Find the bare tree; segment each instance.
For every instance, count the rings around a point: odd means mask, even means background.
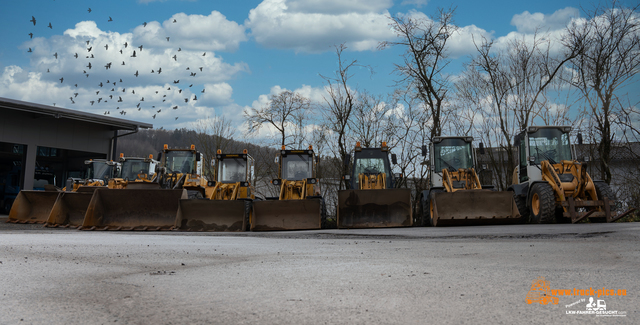
[[[325,127],[335,134],[338,150],[335,154],[339,157],[340,162],[339,166],[335,166],[338,172],[335,176],[339,177],[349,172],[346,160],[346,155],[350,152],[350,148],[347,143],[350,121],[355,107],[361,104],[357,98],[358,94],[357,89],[354,89],[349,86],[349,81],[354,74],[350,71],[355,67],[364,67],[355,60],[347,61],[343,59],[343,53],[347,48],[343,43],[335,47],[335,50],[338,61],[338,69],[333,76],[320,76],[325,80],[327,96],[324,97],[325,103],[323,106],[325,119]],[[339,189],[342,189],[346,185],[341,182]]]
[[[310,120],[306,114],[309,110],[310,106],[310,100],[295,92],[286,90],[278,94],[270,96],[270,100],[268,104],[259,109],[252,109],[244,114],[249,125],[249,134],[255,134],[266,125],[269,125],[276,129],[279,134],[278,140],[282,146],[297,146],[304,141],[300,137],[304,135],[304,122]]]
[[[586,112],[595,123],[596,139],[598,143],[598,150],[601,176],[605,182],[610,183],[612,178],[610,164],[612,159],[611,152],[614,139],[613,126],[616,118],[621,112],[621,108],[618,104],[619,94],[621,89],[633,82],[640,66],[640,22],[637,11],[640,5],[629,8],[618,6],[618,2],[614,0],[609,7],[597,5],[591,10],[585,12],[587,21],[574,21],[567,29],[568,34],[566,45],[570,47],[583,45],[584,49],[577,57],[570,61],[570,67],[573,73],[567,80],[571,85],[579,90],[586,107]]]
[[[359,94],[358,105],[354,106],[353,116],[349,121],[351,130],[355,138],[359,141],[363,147],[375,147],[380,145],[382,141],[388,141],[391,137],[395,135],[395,127],[392,122],[388,113],[391,107],[384,103],[381,96],[374,96],[364,91]]]
[[[496,171],[497,185],[501,188],[507,188],[515,166],[515,149],[511,142],[514,135],[528,126],[536,116],[543,116],[552,109],[546,95],[550,87],[557,83],[559,74],[563,66],[570,60],[576,57],[582,48],[580,44],[568,47],[569,51],[557,56],[551,54],[551,42],[539,37],[536,32],[530,42],[524,39],[512,40],[505,49],[494,49],[494,41],[483,39],[481,44],[476,46],[478,53],[465,71],[462,79],[456,86],[460,99],[472,106],[482,110],[483,124],[477,130],[485,144],[499,147],[500,150],[489,150],[489,157],[492,167]]]
[[[235,128],[231,125],[231,121],[222,116],[215,115],[212,118],[208,117],[203,120],[199,120],[193,123],[192,127],[196,132],[193,139],[196,145],[196,148],[203,153],[206,158],[205,162],[203,164],[205,175],[213,175],[212,167],[210,163],[217,151],[219,149],[226,153],[233,141],[233,137],[235,133]]]
[[[402,64],[395,64],[395,70],[403,78],[398,82],[405,85],[408,92],[412,93],[423,102],[430,115],[431,120],[430,127],[430,138],[441,135],[442,131],[443,111],[443,103],[450,85],[448,74],[443,72],[450,62],[447,51],[447,43],[457,28],[453,23],[454,7],[447,10],[439,9],[437,19],[419,18],[409,15],[399,15],[390,17],[391,21],[390,25],[399,37],[399,41],[382,42],[378,47],[382,49],[391,46],[400,46],[405,49]]]

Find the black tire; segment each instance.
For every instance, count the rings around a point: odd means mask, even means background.
[[[514,194],[514,200],[516,204],[517,209],[521,216],[521,219],[520,219],[522,223],[528,223],[529,221],[530,213],[529,209],[527,205],[527,200],[526,196],[519,196]]]
[[[594,186],[596,191],[596,195],[598,196],[598,200],[603,200],[606,198],[615,202],[616,198],[615,194],[608,184],[601,182],[594,182]],[[598,217],[596,218],[588,218],[591,223],[606,223],[606,217]],[[614,205],[610,205],[610,213],[614,214],[616,210],[616,204],[612,204]],[[604,206],[603,209],[604,212]]]
[[[204,198],[201,192],[197,190],[189,190],[187,191],[188,195],[188,199],[202,199]]]
[[[333,228],[327,219],[327,213],[326,204],[324,199],[322,199],[321,208],[321,229]]]
[[[603,182],[595,182],[594,184],[599,201],[600,200],[605,200],[603,199],[607,198],[610,200],[617,201],[616,196],[612,189],[611,189],[609,185]],[[616,206],[615,204],[611,206],[610,207],[611,211],[615,211],[616,210]]]
[[[250,231],[250,224],[252,212],[252,201],[250,200],[245,200],[245,231]]]
[[[429,208],[427,213],[430,226],[435,227],[437,223],[435,221],[431,212],[432,208],[433,208],[432,199],[433,196],[438,193],[442,193],[445,191],[442,189],[434,189],[429,192],[428,202],[428,206]]]
[[[553,223],[555,216],[555,196],[552,187],[546,183],[535,183],[533,186],[529,195],[528,205],[530,209],[530,219],[531,223],[542,224],[546,224]]]
[[[429,214],[428,201],[424,198],[425,197],[421,194],[419,198],[417,209],[418,209],[417,215],[416,219],[417,219],[415,224],[418,226],[430,226],[430,219]]]

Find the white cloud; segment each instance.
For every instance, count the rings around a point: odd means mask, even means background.
[[[401,3],[401,5],[413,5],[419,8],[420,8],[427,5],[429,1],[427,0],[403,0]]]
[[[489,39],[493,38],[493,34],[485,30],[474,25],[467,25],[469,26],[460,27],[456,32],[452,34],[447,44],[450,55],[454,58],[458,58],[467,55],[475,54],[477,52],[476,48],[476,44],[481,44],[483,39]]]
[[[288,0],[286,4],[288,11],[294,13],[317,13],[333,15],[347,13],[355,13],[382,12],[393,5],[393,0],[352,0],[348,1],[340,0]]]
[[[371,2],[359,1],[347,5],[348,1],[342,1],[343,5],[338,5],[338,1],[329,1],[329,9],[323,10],[311,10],[311,8],[322,8],[314,1],[295,1],[290,3],[285,0],[265,0],[252,10],[244,25],[251,29],[251,34],[259,44],[269,48],[292,49],[303,52],[323,52],[331,49],[336,44],[346,43],[349,48],[357,51],[374,50],[380,41],[391,39],[395,36],[388,26],[388,19],[389,13],[384,8],[389,5],[389,1],[375,1]],[[289,8],[292,3],[295,9]]]
[[[526,11],[521,14],[514,15],[511,21],[511,25],[516,26],[518,32],[523,33],[533,33],[538,29],[543,31],[552,30],[563,29],[572,19],[580,16],[579,10],[577,8],[568,7],[555,11],[552,15],[547,15],[537,12],[532,14]]]
[[[246,41],[245,27],[233,21],[226,20],[226,17],[217,11],[212,11],[210,15],[206,16],[202,15],[188,15],[184,13],[178,13],[166,20],[161,25],[157,22],[150,22],[146,26],[142,25],[135,28],[133,32],[135,41],[149,46],[169,48],[188,48],[196,50],[211,51],[234,51],[238,49],[240,42]]]

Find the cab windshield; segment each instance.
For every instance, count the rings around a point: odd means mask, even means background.
[[[469,168],[473,167],[471,143],[466,142],[461,139],[444,139],[440,142],[434,144],[435,170],[439,172],[445,169],[456,170]]]
[[[384,159],[382,158],[357,158],[355,164],[355,174],[358,175],[363,173],[368,174],[373,174],[386,173]]]
[[[148,162],[144,162],[144,160],[128,159],[122,163],[121,178],[126,179],[133,180],[138,179],[138,174],[149,174],[149,168],[150,164]]]
[[[535,157],[535,164],[538,165],[544,160],[549,160],[552,164],[561,162],[563,160],[572,160],[571,150],[569,140],[569,134],[563,132],[559,129],[555,128],[541,128],[534,132],[529,134],[529,138],[530,156]]]
[[[305,154],[290,154],[282,157],[282,178],[288,180],[301,180],[312,177],[312,156]]]
[[[194,164],[195,154],[190,151],[169,151],[166,155],[165,165],[167,168],[169,173],[176,173],[195,174],[194,168],[195,168]]]
[[[224,183],[230,183],[243,182],[247,180],[246,174],[247,170],[246,165],[246,160],[239,158],[226,158],[219,161],[218,172],[218,181]]]
[[[104,163],[98,162],[94,162],[90,164],[87,173],[88,179],[98,179],[107,181],[112,175],[113,167]]]

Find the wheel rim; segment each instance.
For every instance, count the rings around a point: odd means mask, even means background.
[[[535,215],[538,215],[540,211],[540,199],[538,193],[534,193],[532,197],[531,205],[532,211]]]

